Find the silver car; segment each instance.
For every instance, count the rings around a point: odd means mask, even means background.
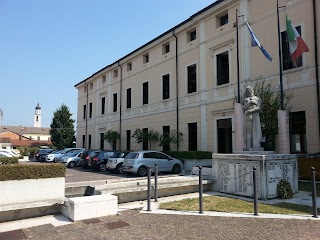
[[[147,167],[150,166],[151,172],[154,172],[155,167],[155,163],[157,163],[159,172],[171,172],[175,174],[180,173],[183,167],[183,163],[181,160],[170,157],[170,156],[159,151],[135,151],[137,152],[132,152],[127,155],[124,160],[122,165],[124,173],[133,173],[139,176],[147,176]]]
[[[65,156],[61,159],[61,163],[62,163],[66,166],[70,168],[72,168],[76,166],[79,166],[80,162],[80,158],[83,151],[75,151],[71,153],[70,154]]]

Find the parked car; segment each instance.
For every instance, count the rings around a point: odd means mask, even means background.
[[[62,163],[66,166],[70,168],[72,168],[76,166],[79,166],[80,162],[80,158],[83,151],[74,151],[72,152],[66,156],[65,156],[61,159],[61,163]]]
[[[41,148],[37,150],[36,150],[34,154],[34,157],[36,161],[40,161],[40,158],[43,156],[45,156],[49,154],[54,151],[54,149],[48,148]]]
[[[114,152],[109,158],[107,164],[107,169],[113,171],[111,172],[119,173],[123,173],[122,165],[125,157],[129,152]]]
[[[59,155],[60,154],[62,154],[63,150],[56,150],[54,151],[49,154],[45,156],[45,161],[48,162],[53,162],[55,157]]]
[[[63,150],[58,154],[55,156],[53,162],[58,163],[60,163],[64,157],[69,156],[75,152],[79,152],[84,150],[74,149],[64,150],[66,149]]]
[[[88,166],[95,170],[104,171],[106,171],[107,167],[106,167],[108,160],[108,158],[115,152],[106,150],[101,150],[96,152],[90,157],[90,158],[88,162]]]
[[[7,152],[1,151],[0,152],[0,157],[14,157],[14,156]]]
[[[90,158],[92,154],[94,154],[99,151],[101,150],[84,150],[81,155],[80,166],[84,168],[88,168],[88,163]]]
[[[13,157],[17,157],[21,156],[14,151],[9,149],[0,149],[0,152],[4,152],[9,154],[13,156]]]
[[[150,166],[150,169],[153,173],[155,168],[155,163],[158,163],[158,172],[171,172],[177,174],[181,172],[183,166],[183,162],[181,160],[173,158],[170,156],[159,151],[138,151],[134,152],[127,154],[123,162],[122,168],[125,173],[133,173],[139,176],[147,176],[147,167]]]

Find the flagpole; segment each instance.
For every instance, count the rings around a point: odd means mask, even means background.
[[[239,67],[239,42],[238,37],[239,39],[238,34],[238,11],[236,8],[236,36],[237,52],[237,84],[238,97],[237,99],[239,104],[240,102],[240,84]]]
[[[280,90],[281,110],[284,110],[283,90],[283,86],[282,71],[283,71],[282,64],[282,51],[281,38],[280,29],[279,12],[279,7],[278,0],[277,1],[277,18],[278,36],[279,54],[279,68],[280,86]]]

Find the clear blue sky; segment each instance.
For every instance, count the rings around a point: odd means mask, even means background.
[[[53,113],[63,104],[68,106],[72,114],[72,118],[76,120],[77,110],[77,92],[74,85],[82,81],[107,65],[121,58],[185,20],[195,13],[216,1],[214,0],[163,0],[159,1],[147,0],[50,0],[0,0],[0,95],[0,108],[3,112],[2,126],[33,126],[33,120],[35,108],[38,102],[42,109],[42,127],[49,127],[53,117]]]

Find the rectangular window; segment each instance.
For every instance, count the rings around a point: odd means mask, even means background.
[[[165,54],[170,52],[170,45],[171,44],[167,43],[163,45],[162,48],[162,53]]]
[[[197,76],[196,68],[196,64],[192,65],[187,67],[188,86],[188,93],[192,93],[197,91],[197,83],[196,78],[197,78],[196,74]]]
[[[90,90],[94,89],[93,88],[93,82],[91,82],[90,85]]]
[[[194,123],[188,123],[188,145],[189,149],[187,150],[192,151],[197,151],[197,124],[196,122]]]
[[[188,33],[188,42],[190,42],[196,39],[196,30],[195,29],[189,32]]]
[[[127,63],[127,71],[131,71],[132,69],[132,63],[130,62],[131,63]]]
[[[84,93],[88,92],[87,91],[87,86],[85,84],[84,89]]]
[[[92,111],[93,105],[92,107],[92,103],[93,102],[89,103],[89,118],[92,118]]]
[[[225,15],[221,17],[220,18],[220,26],[222,26],[228,23],[228,14]]]
[[[216,56],[217,62],[217,85],[221,85],[229,83],[229,64],[228,51],[221,53]]]
[[[106,75],[103,75],[102,78],[102,84],[106,82]]]
[[[104,97],[102,97],[101,102],[101,114],[104,115],[105,113],[105,106],[106,100],[105,102],[106,98]]]
[[[86,119],[86,105],[83,105],[83,119]]]
[[[143,62],[144,64],[149,62],[149,54],[145,54],[143,57]]]
[[[86,148],[85,135],[82,135],[82,148]]]
[[[131,144],[129,143],[131,143],[130,139],[131,141],[131,130],[126,130],[126,150],[130,150],[131,146]]]
[[[127,109],[130,109],[131,107],[131,88],[129,88],[125,91],[127,91],[127,98],[126,105]]]
[[[100,133],[100,149],[104,149],[104,133]]]
[[[282,47],[282,58],[283,70],[288,70],[297,67],[301,67],[302,65],[302,55],[296,59],[296,65],[295,67],[291,59],[291,55],[289,49],[289,44],[287,38],[287,32],[285,31],[281,33]],[[301,36],[301,26],[299,26],[295,28]]]
[[[171,98],[170,97],[170,78],[169,74],[165,74],[167,75],[163,75],[162,78],[163,96],[163,100]]]
[[[170,126],[163,126],[163,151],[170,151]]]
[[[118,69],[115,69],[113,72],[113,77],[116,78],[118,77]]]
[[[88,142],[88,149],[91,149],[91,145],[92,139],[91,135],[87,136],[89,137]]]
[[[113,96],[113,112],[117,112],[117,93],[114,93]]]
[[[148,128],[144,128],[142,129],[143,133],[143,139],[142,144],[143,142],[142,146],[143,144],[143,150],[148,150]]]
[[[144,82],[143,85],[143,105],[148,104],[148,82]]]

